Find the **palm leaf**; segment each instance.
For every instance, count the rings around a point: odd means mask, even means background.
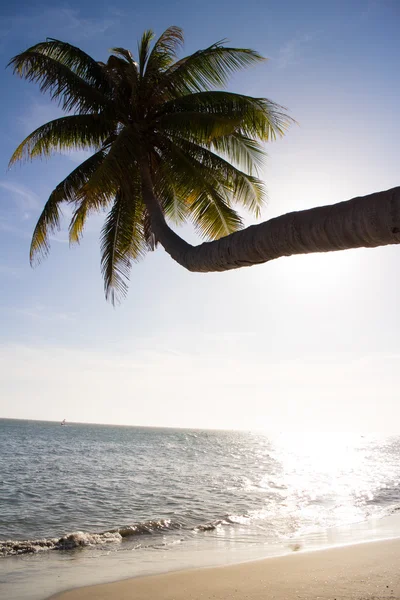
[[[130,64],[136,68],[138,66],[132,55],[131,51],[120,47],[115,47],[111,49],[111,52],[118,57],[123,59],[129,64]]]
[[[165,30],[155,43],[149,55],[146,67],[146,79],[150,79],[153,81],[160,78],[161,74],[173,63],[176,58],[178,49],[182,46],[184,41],[183,32],[181,28],[175,26],[171,26]]]
[[[79,48],[68,43],[52,38],[48,38],[45,42],[38,43],[25,51],[30,53],[37,52],[51,58],[67,67],[77,75],[86,81],[89,85],[93,85],[100,89],[104,92],[108,92],[108,82],[101,64]]]
[[[97,112],[109,106],[109,99],[99,88],[92,85],[68,67],[50,56],[45,55],[40,52],[28,50],[14,57],[7,66],[13,66],[13,72],[26,80],[39,84],[39,88],[42,93],[49,92],[51,99],[57,101],[64,111],[69,111],[75,110],[80,113]]]
[[[9,166],[20,160],[27,160],[42,156],[48,157],[54,152],[62,152],[66,150],[78,150],[92,148],[97,149],[114,133],[116,124],[100,115],[94,114],[81,114],[79,115],[70,115],[51,121],[40,127],[30,134],[17,148],[14,152],[10,160]]]
[[[224,39],[203,50],[197,52],[176,62],[166,72],[160,86],[169,91],[172,97],[176,97],[182,94],[188,94],[225,86],[230,76],[241,69],[265,60],[260,54],[252,50],[223,47]]]
[[[236,211],[229,206],[224,198],[215,187],[211,190],[206,190],[200,193],[191,206],[191,218],[197,231],[205,238],[209,240],[215,240],[239,230],[243,227],[243,223]]]
[[[119,188],[124,185],[124,180],[129,184],[130,178],[137,177],[138,144],[139,145],[134,133],[127,127],[121,131],[113,142],[99,168],[95,171],[90,179],[82,188],[80,192],[81,199],[86,198],[93,207],[98,210],[107,206],[111,199],[115,197]]]
[[[172,172],[167,162],[157,155],[152,156],[156,161],[157,166],[153,174],[154,190],[161,203],[164,214],[170,220],[177,225],[182,224],[189,216],[189,209],[185,192],[187,186],[179,187],[179,178],[176,177],[176,173]]]
[[[30,261],[33,266],[35,259],[38,263],[49,254],[50,247],[49,236],[60,228],[61,206],[62,202],[74,202],[78,192],[102,162],[104,158],[104,152],[100,151],[89,158],[81,164],[73,171],[54,189],[44,207],[35,227],[31,243],[30,252]]]
[[[204,171],[209,171],[206,175],[207,179],[217,181],[220,188],[224,190],[225,196],[229,197],[230,203],[234,203],[243,206],[256,217],[260,216],[262,207],[266,197],[264,183],[259,179],[242,171],[226,160],[222,157],[203,147],[186,140],[174,140],[174,142],[192,162],[194,168]]]
[[[158,129],[171,136],[172,139],[179,138],[187,139],[201,144],[210,144],[214,139],[233,134],[240,126],[240,119],[236,117],[224,117],[206,113],[194,112],[173,113],[160,116],[154,123],[156,129]]]
[[[263,166],[266,154],[260,143],[235,131],[233,134],[213,139],[210,145],[211,149],[224,157],[230,162],[245,170],[250,175],[258,172],[259,168]]]
[[[107,217],[101,233],[101,268],[104,280],[105,294],[107,299],[110,299],[113,305],[121,299],[127,292],[132,259],[138,261],[146,252],[142,226],[143,206],[138,195],[138,186],[132,186],[131,192],[128,196],[121,189],[117,194],[113,205]]]
[[[284,134],[286,130],[293,121],[285,112],[284,108],[268,99],[251,97],[223,91],[208,91],[190,94],[167,102],[162,106],[162,115],[169,115],[175,114],[180,115],[187,113],[212,114],[218,117],[239,120],[238,130],[243,135],[252,139],[258,139],[264,141],[268,141]]]
[[[139,59],[139,71],[141,79],[144,75],[147,63],[150,53],[150,46],[151,42],[154,37],[154,34],[152,30],[146,30],[143,34],[140,42],[138,47]]]
[[[92,213],[106,209],[121,188],[131,185],[131,180],[137,178],[137,170],[136,157],[134,153],[135,148],[133,142],[134,137],[128,128],[124,128],[120,133],[105,156],[99,167],[80,190],[77,200],[78,206],[70,223],[69,232],[70,244],[79,243],[87,217]]]
[[[164,138],[160,151],[162,159],[164,160],[175,180],[175,189],[180,198],[186,202],[192,219],[202,235],[210,239],[215,239],[233,232],[241,228],[243,224],[238,214],[229,205],[229,190],[224,189],[223,181],[209,168],[200,162],[193,156],[169,140]]]

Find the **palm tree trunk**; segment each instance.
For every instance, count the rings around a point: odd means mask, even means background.
[[[333,251],[364,247],[369,248],[400,243],[400,187],[335,204],[286,214],[247,228],[214,241],[195,246],[189,244],[172,231],[166,222],[159,203],[154,194],[149,170],[146,166],[142,171],[142,185],[143,197],[151,216],[152,228],[156,238],[175,261],[190,271],[197,272],[223,271],[267,262],[283,256]]]

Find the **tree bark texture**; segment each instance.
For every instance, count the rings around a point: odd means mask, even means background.
[[[143,197],[151,216],[152,228],[156,238],[172,258],[189,271],[198,272],[224,271],[267,262],[285,256],[343,250],[363,247],[370,248],[400,243],[400,187],[349,200],[341,203],[288,213],[259,224],[253,225],[215,241],[203,243],[197,246],[190,245],[176,234],[166,223],[159,203],[154,195],[149,170],[145,168],[142,177]]]

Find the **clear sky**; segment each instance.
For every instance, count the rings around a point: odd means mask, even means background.
[[[36,218],[53,187],[77,164],[77,154],[17,167],[7,173],[7,162],[16,145],[34,128],[60,113],[35,87],[12,76],[11,70],[1,70],[0,221],[0,417],[30,418],[129,424],[231,428],[371,430],[400,430],[400,344],[400,248],[393,247],[281,259],[265,265],[221,274],[191,274],[176,264],[160,249],[133,268],[129,295],[117,310],[106,302],[103,295],[98,242],[100,218],[89,223],[82,246],[69,249],[65,227],[53,242],[51,256],[34,271],[28,261],[30,237]],[[226,37],[232,45],[255,48],[271,60],[233,78],[231,89],[271,99],[288,107],[299,125],[292,128],[284,139],[268,147],[269,158],[263,174],[270,196],[264,219],[292,210],[333,203],[399,185],[400,7],[398,0],[313,1],[226,0],[132,2],[83,0],[64,3],[18,2],[18,10],[4,4],[0,10],[0,55],[3,66],[17,53],[48,36],[70,41],[102,61],[113,45],[134,49],[143,29],[152,28],[158,34],[171,24],[185,28],[186,54]],[[196,240],[192,231],[188,227],[180,231],[190,241]]]

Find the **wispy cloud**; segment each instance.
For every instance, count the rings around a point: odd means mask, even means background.
[[[74,321],[76,317],[75,313],[69,312],[63,312],[55,310],[50,307],[41,304],[37,304],[30,307],[24,307],[20,308],[14,307],[7,309],[12,313],[20,317],[27,317],[36,321]]]
[[[0,231],[2,231],[6,233],[9,233],[21,238],[25,239],[29,239],[31,236],[28,231],[25,231],[25,230],[10,223],[6,220],[0,215]]]
[[[34,192],[24,185],[10,181],[2,180],[0,183],[0,188],[9,193],[13,201],[22,214],[22,218],[25,219],[29,218],[31,212],[36,212],[40,209],[41,205],[39,198]]]
[[[62,8],[46,8],[40,12],[36,10],[31,14],[22,11],[14,16],[3,18],[0,31],[0,42],[4,45],[9,39],[19,37],[22,30],[26,39],[38,39],[43,38],[49,35],[74,42],[86,39],[90,39],[103,34],[117,24],[120,20],[120,16],[114,12],[110,16],[102,17],[85,18],[81,16],[79,11],[68,7]]]
[[[370,17],[373,12],[374,12],[381,7],[384,2],[381,1],[383,0],[368,0],[364,9],[361,14],[361,19],[366,19]]]
[[[18,279],[20,277],[21,273],[21,269],[14,267],[8,265],[0,264],[0,275],[3,276],[14,278]]]
[[[312,36],[310,34],[306,34],[301,36],[298,36],[286,42],[279,50],[277,58],[277,64],[278,68],[283,69],[288,67],[299,63],[301,59],[301,54],[303,46],[312,40]]]

